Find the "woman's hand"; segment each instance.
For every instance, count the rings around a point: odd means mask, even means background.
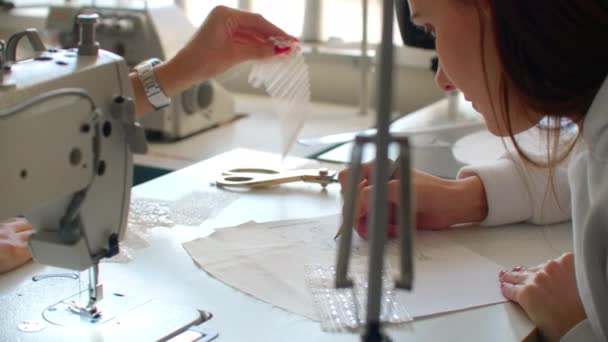
[[[487,203],[484,188],[479,178],[475,176],[459,180],[447,180],[413,169],[412,176],[412,185],[415,207],[417,228],[426,229],[443,229],[455,224],[482,221],[487,215]],[[359,185],[358,202],[358,215],[355,219],[355,227],[357,231],[363,238],[367,238],[367,218],[373,190],[370,179],[373,165],[369,163],[362,166],[362,181]],[[397,211],[400,205],[399,194],[400,180],[393,179],[388,182],[389,222],[387,230],[390,237],[397,236]],[[341,185],[345,188],[348,175],[348,169],[340,173],[339,178]]]
[[[574,264],[574,257],[572,253],[566,253],[559,258],[534,267],[527,268],[517,267],[509,271],[502,271],[499,275],[503,295],[508,299],[518,303],[540,330],[544,338],[548,341],[557,341],[566,334],[569,330],[586,317],[576,284]]]
[[[269,22],[259,15],[222,6],[218,6],[211,11],[205,21],[187,44],[172,58],[154,68],[155,77],[165,95],[172,98],[202,81],[215,77],[236,64],[249,60],[262,59],[277,55],[291,53],[290,43],[286,46],[275,46],[274,38],[287,42],[297,41],[297,39],[287,34]],[[135,93],[137,117],[154,110],[148,100],[143,87],[136,74],[132,72],[129,77]]]
[[[368,181],[366,182],[371,183],[372,174],[374,162],[369,162],[361,164],[361,182]],[[347,184],[348,178],[350,173],[348,168],[339,172],[338,177],[341,187],[343,193]]]
[[[297,41],[297,39],[287,34],[266,20],[261,15],[242,11],[222,6],[218,6],[211,11],[202,25],[188,43],[170,60],[156,68],[155,72],[167,96],[172,96],[189,88],[195,84],[218,75],[231,67],[244,61],[262,59],[290,52],[289,47],[280,48],[276,46],[270,38],[275,37],[288,41]]]
[[[416,227],[422,229],[444,229],[455,223],[452,216],[448,214],[454,210],[455,203],[450,200],[452,190],[450,186],[450,181],[418,171],[414,171],[412,180],[413,198],[415,205],[416,223]],[[388,227],[389,237],[396,237],[398,228],[397,211],[400,207],[400,180],[393,180],[388,181],[389,222]],[[359,193],[359,219],[355,227],[359,233],[363,238],[367,238],[367,218],[373,194],[373,186],[367,185],[362,187]]]
[[[355,208],[354,227],[358,233],[362,238],[367,239],[368,233],[367,224],[369,196],[371,196],[371,181],[374,163],[375,162],[369,162],[361,165],[361,180],[358,186],[356,198],[357,202]],[[389,212],[387,232],[390,238],[396,236],[397,228],[394,209],[390,209]],[[341,185],[341,190],[343,194],[348,182],[349,173],[349,169],[345,169],[338,174],[338,178]],[[393,207],[395,205],[389,202],[389,207]],[[393,186],[395,184],[390,184],[389,187]]]
[[[27,243],[29,238],[33,232],[31,227],[25,219],[18,218],[0,222],[0,273],[3,273],[22,265],[31,259],[31,255]]]

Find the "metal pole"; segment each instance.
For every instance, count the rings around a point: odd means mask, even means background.
[[[459,105],[459,93],[458,89],[453,91],[446,92],[446,96],[448,100],[448,123],[450,123],[458,121],[459,117],[458,107]]]
[[[378,94],[377,133],[375,171],[373,177],[374,191],[370,211],[370,250],[368,284],[368,296],[365,341],[377,341],[383,339],[380,329],[380,321],[382,294],[382,281],[384,250],[386,239],[387,216],[388,212],[387,187],[389,169],[388,156],[390,114],[392,105],[393,82],[392,78],[393,66],[393,10],[394,0],[383,0],[383,9],[382,41],[379,61]]]
[[[0,40],[0,87],[1,87],[3,83],[4,71],[4,55],[5,47],[6,45],[4,40]]]
[[[415,228],[415,208],[413,208],[411,174],[411,159],[409,142],[406,136],[396,138],[400,145],[400,156],[398,162],[400,185],[400,206],[398,215],[400,251],[400,276],[395,282],[395,287],[400,289],[411,290],[413,286],[414,276],[413,243],[413,231]]]
[[[339,244],[336,267],[336,277],[335,282],[336,288],[345,288],[354,286],[352,280],[348,278],[348,267],[350,259],[352,240],[352,229],[355,218],[355,207],[361,172],[361,165],[363,149],[365,145],[368,141],[363,141],[364,137],[357,136],[353,147],[347,188],[345,190],[345,200],[343,212],[343,221],[340,230],[342,233]]]
[[[174,0],[175,3],[177,7],[181,8],[184,12],[187,12],[188,8],[186,0]]]
[[[307,0],[305,4],[304,22],[303,27],[301,39],[304,42],[310,42],[314,43],[322,41],[322,0]]]
[[[252,11],[252,1],[250,0],[239,0],[238,3],[238,8],[242,10],[248,11]]]
[[[360,83],[360,114],[365,115],[368,111],[368,77],[369,73],[368,56],[368,20],[369,0],[362,0],[362,30],[361,53],[360,74],[361,78]]]
[[[96,261],[95,263],[89,270],[89,281],[88,288],[89,300],[87,308],[90,312],[96,312],[96,304],[101,298],[99,291],[98,293],[99,287],[99,265]]]

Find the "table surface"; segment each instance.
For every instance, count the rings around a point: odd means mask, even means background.
[[[215,279],[197,267],[181,244],[208,234],[212,228],[230,226],[253,220],[260,222],[325,215],[339,212],[341,204],[339,185],[331,184],[324,193],[317,184],[294,183],[264,190],[239,192],[237,199],[199,227],[154,228],[148,235],[150,246],[135,251],[132,260],[127,263],[101,263],[101,278],[105,286],[118,287],[124,293],[132,292],[210,311],[214,316],[206,325],[220,333],[220,341],[356,341],[360,338],[352,334],[329,334],[321,331],[319,323],[275,307],[243,293]],[[397,341],[518,341],[527,337],[534,328],[518,306],[507,303],[436,316],[418,320],[411,324],[389,328],[388,333]],[[537,264],[571,249],[571,234],[570,223],[544,227],[521,224],[494,228],[466,227],[453,228],[444,232],[445,236],[506,267]],[[237,149],[133,188],[133,196],[160,199],[174,199],[194,191],[205,191],[221,170],[239,166],[276,166],[282,162],[278,155],[243,149]],[[32,262],[17,270],[0,276],[0,296],[28,283],[33,275],[57,270]],[[446,284],[446,286],[476,286],[473,278],[469,284]],[[307,161],[290,159],[286,163],[292,165]],[[10,308],[1,308],[5,314]]]

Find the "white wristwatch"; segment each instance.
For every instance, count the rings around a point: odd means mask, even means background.
[[[167,97],[158,83],[154,73],[154,66],[162,62],[156,58],[151,58],[140,63],[134,67],[134,69],[143,87],[149,102],[155,110],[159,110],[168,106],[171,104],[171,98]]]

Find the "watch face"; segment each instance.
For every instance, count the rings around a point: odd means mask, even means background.
[[[157,58],[152,58],[148,60],[149,62],[152,66],[155,66],[161,63],[161,60]]]

